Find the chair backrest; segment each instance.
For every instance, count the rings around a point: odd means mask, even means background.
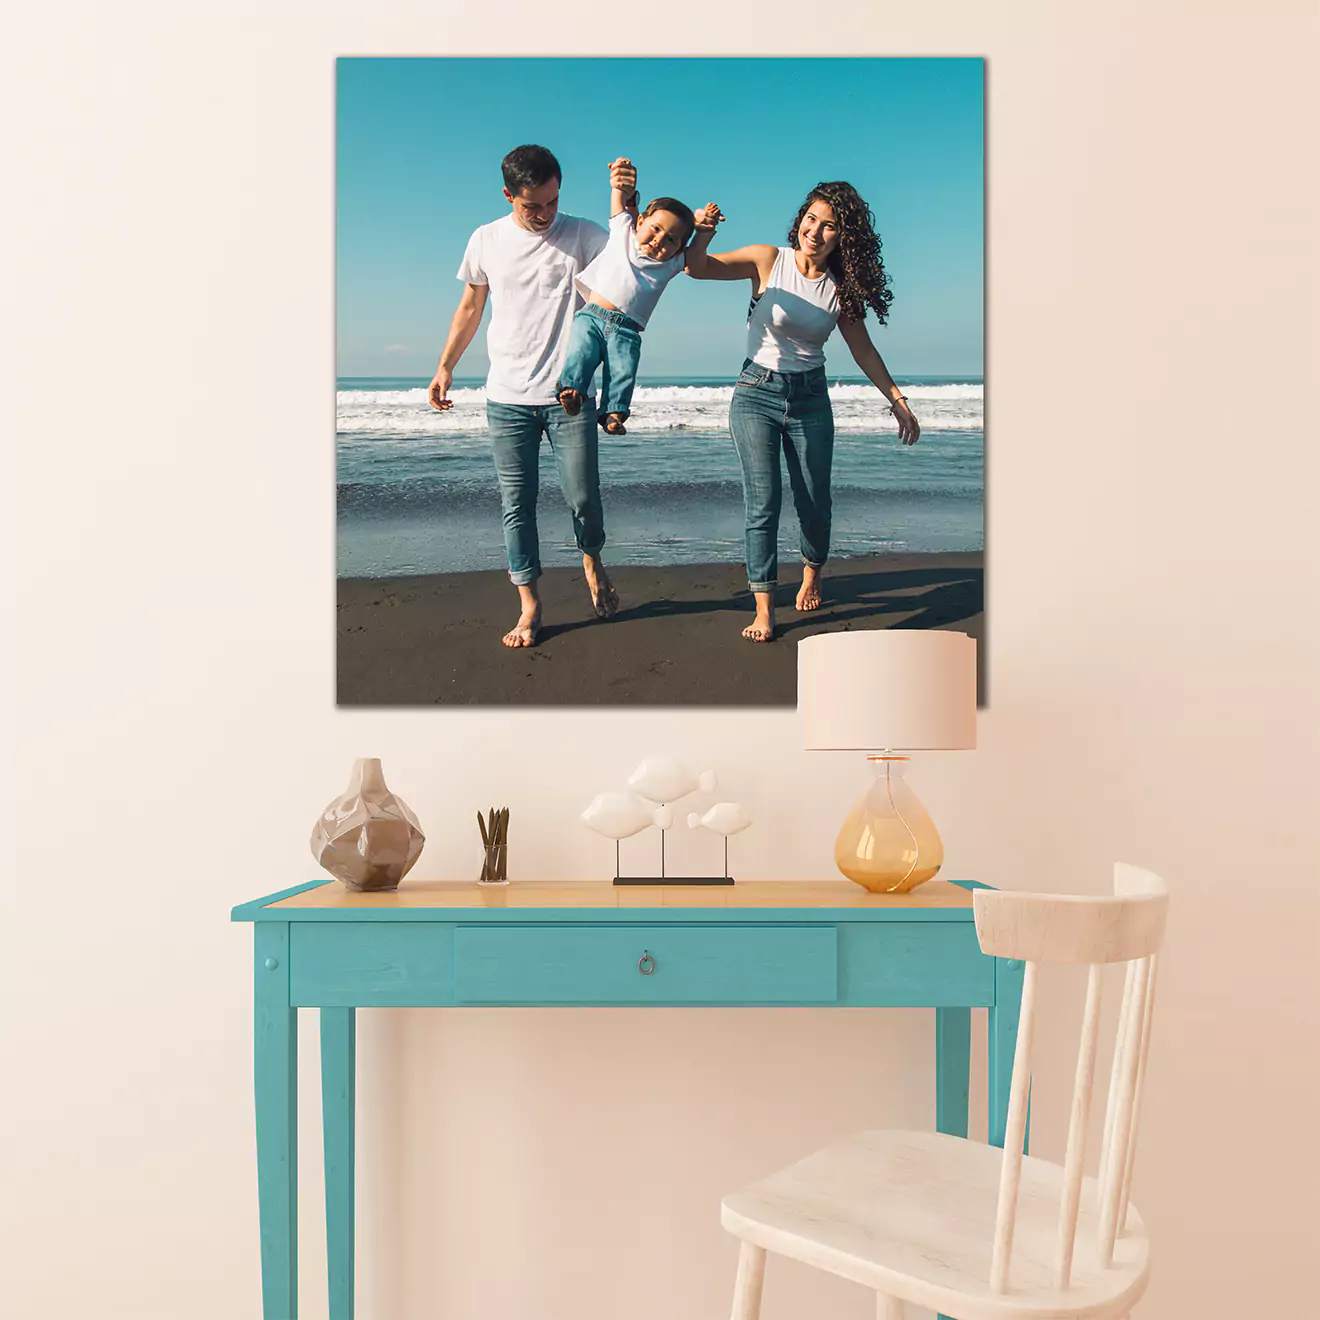
[[[1169,897],[1166,883],[1152,872],[1118,862],[1114,869],[1114,895],[1101,898],[977,889],[973,896],[977,937],[985,954],[1025,961],[1021,1009],[1011,1085],[990,1283],[993,1292],[1007,1291],[1029,1094],[1037,964],[1088,964],[1089,974],[1064,1165],[1064,1179],[1058,1231],[1057,1284],[1067,1287],[1072,1266],[1096,1060],[1103,965],[1127,963],[1105,1118],[1099,1170],[1100,1207],[1099,1254],[1105,1265],[1112,1263],[1115,1241],[1126,1217],[1154,1004],[1156,957],[1163,940]]]

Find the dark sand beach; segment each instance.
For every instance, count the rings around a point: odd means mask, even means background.
[[[756,645],[739,636],[753,612],[741,563],[611,568],[621,601],[619,614],[608,622],[595,619],[581,570],[549,569],[541,580],[545,625],[535,648],[511,650],[499,642],[517,616],[517,596],[503,570],[379,579],[343,579],[338,584],[338,704],[342,706],[523,705],[794,706],[796,699],[796,641],[819,631],[894,627],[948,628],[983,636],[983,554],[877,555],[830,562],[825,603],[816,613],[800,614],[793,608],[796,587],[783,582],[778,592],[778,640]]]

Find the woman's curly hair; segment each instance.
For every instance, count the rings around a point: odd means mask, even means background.
[[[852,185],[843,181],[818,183],[809,193],[789,230],[788,239],[794,250],[799,247],[799,225],[814,200],[824,201],[834,210],[840,239],[828,259],[827,266],[837,285],[841,316],[851,320],[864,320],[867,306],[873,309],[880,324],[885,324],[893,296],[881,256],[881,240],[876,232],[873,212]]]

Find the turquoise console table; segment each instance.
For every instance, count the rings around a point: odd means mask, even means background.
[[[909,895],[871,895],[849,882],[741,882],[729,888],[617,887],[604,883],[516,883],[506,888],[479,888],[472,882],[405,882],[398,891],[380,894],[353,894],[335,881],[317,881],[235,907],[232,919],[255,923],[255,1093],[264,1320],[293,1320],[297,1313],[296,1010],[320,1009],[330,1320],[352,1320],[354,1304],[354,1182],[355,1010],[366,1007],[466,1007],[526,1005],[934,1007],[936,1011],[935,1125],[939,1131],[967,1135],[971,1007],[988,1008],[988,1132],[995,1145],[1003,1142],[1023,974],[1021,965],[981,954],[975,935],[969,884],[930,881]]]

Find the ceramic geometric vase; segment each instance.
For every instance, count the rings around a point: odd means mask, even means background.
[[[309,843],[318,863],[353,891],[394,890],[420,856],[426,839],[412,810],[386,787],[379,758],[357,758],[346,792],[329,804],[314,828]]]

